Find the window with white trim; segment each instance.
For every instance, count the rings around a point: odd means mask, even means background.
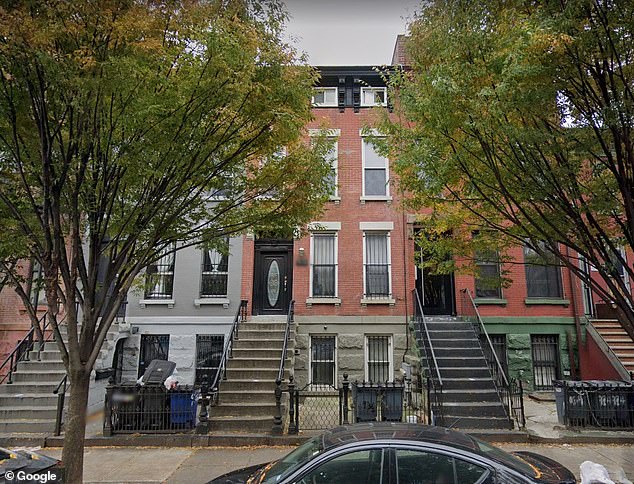
[[[226,297],[227,293],[228,279],[228,268],[229,254],[215,249],[207,249],[203,251],[201,286],[200,289],[200,298]],[[224,241],[224,245],[228,247],[229,241],[228,236]]]
[[[331,165],[331,171],[327,178],[330,185],[334,187],[334,189],[331,196],[336,198],[338,195],[338,142],[336,137],[328,137],[329,142],[332,142],[332,146],[326,154],[324,159]]]
[[[335,336],[311,336],[311,358],[310,362],[311,374],[311,385],[324,386],[335,386],[335,371],[336,373],[335,356],[336,340]]]
[[[391,298],[391,261],[390,238],[388,232],[364,232],[364,298]]]
[[[311,235],[311,296],[317,298],[333,298],[337,297],[338,260],[337,251],[338,242],[336,233],[329,232],[325,233],[318,232]]]
[[[173,296],[173,287],[175,260],[175,244],[170,244],[162,250],[160,257],[157,261],[147,266],[145,276],[145,299],[171,299]]]
[[[361,105],[366,107],[375,106],[387,106],[387,88],[383,87],[365,87],[361,89]]]
[[[319,88],[314,88],[312,98],[312,104],[317,107],[337,107],[337,87],[329,87],[323,88]]]
[[[374,196],[385,197],[389,196],[389,188],[388,159],[377,152],[373,144],[369,139],[362,138],[363,189],[363,196]]]
[[[380,383],[393,380],[392,359],[392,351],[391,336],[379,335],[367,335],[365,342],[365,359],[366,363],[365,374],[367,382]]]
[[[532,247],[525,245],[524,250],[525,271],[526,275],[527,295],[528,298],[563,298],[562,278],[561,269],[553,255],[544,256],[535,251]],[[546,247],[544,242],[540,242],[539,245],[543,252],[546,253]]]

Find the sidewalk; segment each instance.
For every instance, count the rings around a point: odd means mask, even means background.
[[[293,447],[189,448],[98,448],[92,447],[85,450],[85,483],[149,483],[192,484],[205,483],[214,478],[232,470],[277,459],[289,452]],[[508,443],[497,445],[507,451],[530,450],[554,459],[567,467],[579,478],[579,465],[587,459],[605,466],[613,478],[617,477],[621,469],[630,480],[634,480],[634,446],[598,445],[553,445]],[[58,458],[61,456],[61,449],[43,449],[42,453]]]

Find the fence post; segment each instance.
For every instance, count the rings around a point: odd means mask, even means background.
[[[112,436],[111,406],[111,402],[112,386],[109,384],[106,388],[104,408],[103,436],[108,437]]]
[[[433,425],[432,418],[432,412],[431,391],[431,379],[428,375],[426,379],[427,393],[427,424],[429,425]]]
[[[274,418],[273,423],[272,433],[280,435],[283,433],[282,421],[281,408],[282,386],[281,388],[282,381],[278,378],[275,383],[276,383],[275,394],[275,405],[276,405]]]
[[[289,400],[289,423],[288,434],[297,434],[298,432],[299,416],[298,411],[296,414],[296,402],[298,395],[296,395],[295,389],[294,376],[290,374],[289,380],[288,387],[290,399]]]
[[[343,388],[343,425],[349,425],[349,390],[350,384],[348,378],[348,374],[344,372],[343,376],[343,380],[342,384]]]
[[[201,394],[199,398],[199,403],[201,407],[200,412],[198,425],[196,427],[196,434],[207,434],[209,430],[209,415],[208,410],[209,400],[209,373],[204,373],[201,388]]]
[[[521,415],[521,423],[522,429],[525,428],[525,415],[524,408],[523,391],[523,387],[522,380],[518,378],[519,392],[520,399]]]

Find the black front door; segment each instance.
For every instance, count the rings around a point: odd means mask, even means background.
[[[278,244],[273,242],[261,242],[256,242],[253,302],[253,314],[284,314],[288,311],[288,307],[292,296],[292,242],[282,242]]]
[[[422,302],[424,315],[451,315],[455,314],[454,280],[452,274],[441,274],[443,275],[430,274],[428,270],[417,267],[417,274],[416,287]]]

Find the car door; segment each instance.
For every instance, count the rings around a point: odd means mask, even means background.
[[[468,458],[462,455],[455,455],[430,449],[423,449],[402,447],[392,448],[393,456],[392,462],[394,467],[392,484],[493,484],[495,480],[493,470],[483,463]]]
[[[388,466],[385,460],[388,453],[378,447],[373,448],[353,449],[320,459],[301,471],[295,476],[291,476],[290,483],[299,484],[389,484]]]

